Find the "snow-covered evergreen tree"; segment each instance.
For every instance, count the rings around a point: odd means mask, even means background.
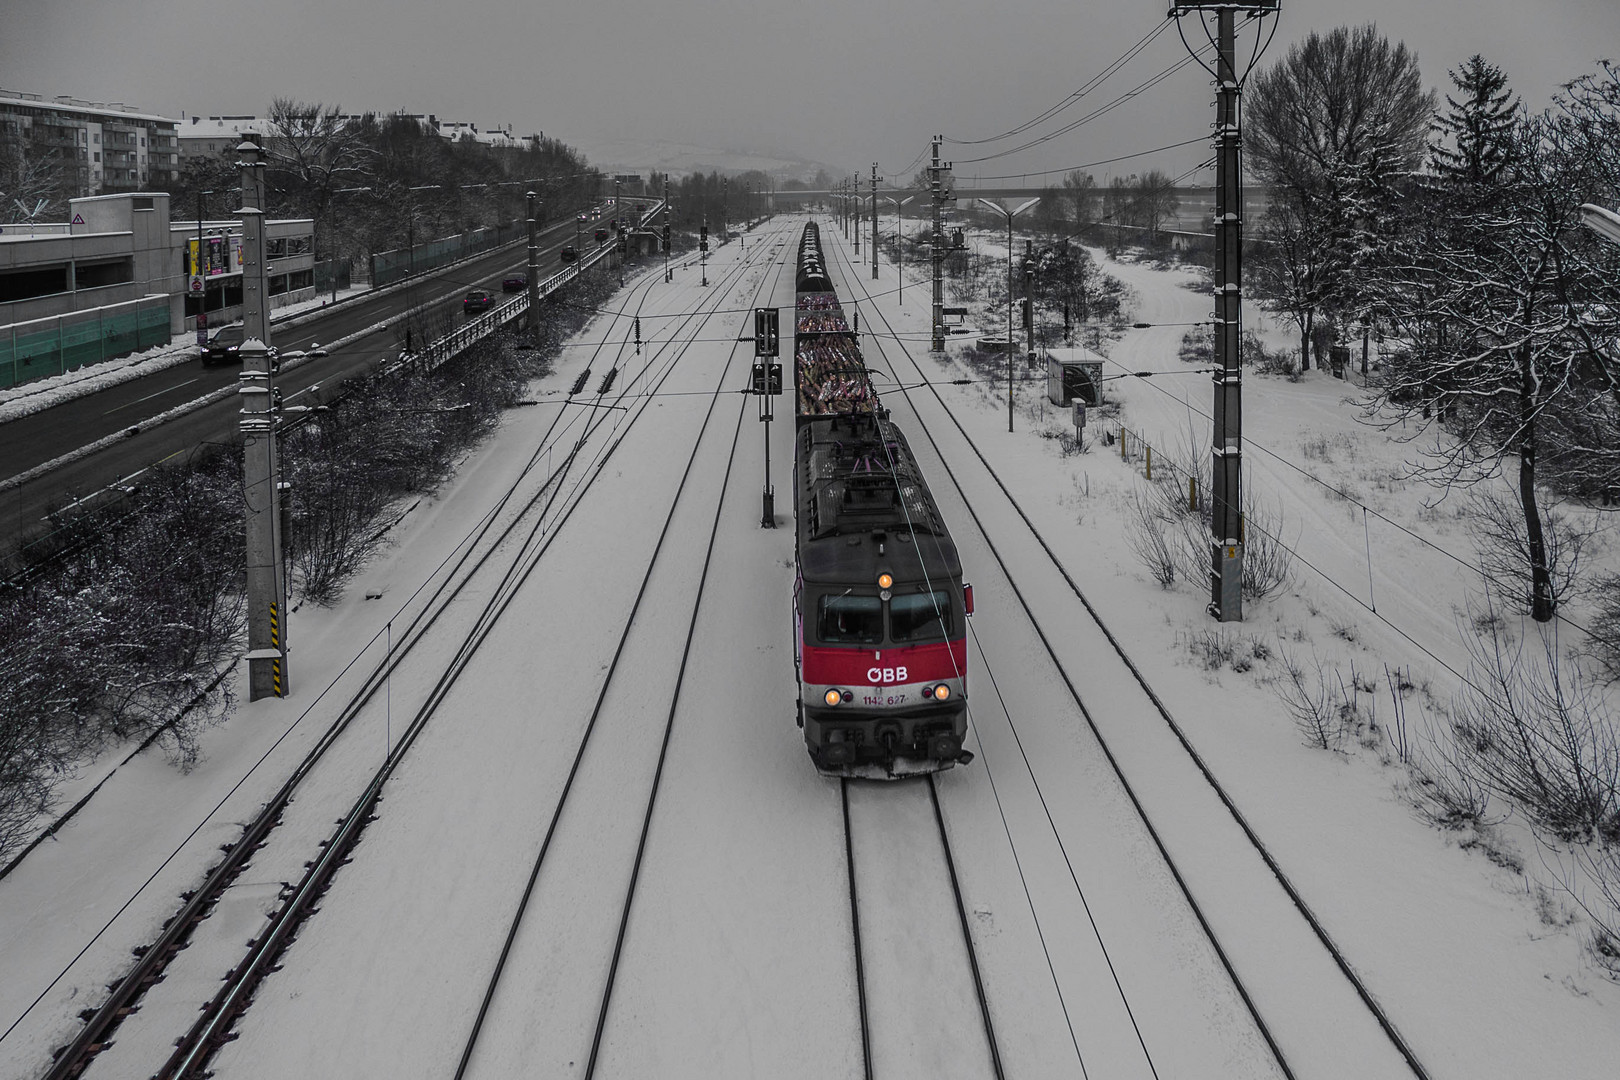
[[[1436,137],[1430,148],[1430,164],[1436,176],[1444,182],[1478,188],[1495,184],[1511,161],[1514,125],[1521,104],[1509,88],[1505,72],[1476,53],[1459,68],[1448,73],[1458,93],[1446,96],[1447,109],[1436,116],[1431,129]]]

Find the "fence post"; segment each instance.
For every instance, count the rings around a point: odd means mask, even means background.
[[[1196,511],[1198,507],[1197,500],[1197,478],[1189,476],[1189,500],[1188,507],[1189,511]]]
[[[1146,479],[1152,481],[1152,449],[1150,444],[1146,446]]]

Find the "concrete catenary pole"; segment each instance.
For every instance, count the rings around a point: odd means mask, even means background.
[[[872,238],[871,243],[872,279],[877,280],[879,276],[878,257],[878,231],[879,227],[877,186],[878,180],[878,163],[874,162],[872,166],[871,181],[871,206]]]
[[[249,141],[236,147],[241,175],[243,241],[244,340],[239,350],[242,362],[240,430],[243,436],[249,684],[249,700],[288,694],[285,580],[283,576],[279,470],[276,445],[268,309],[269,298],[265,256],[264,163],[261,149]]]

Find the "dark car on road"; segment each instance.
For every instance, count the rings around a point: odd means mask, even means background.
[[[483,290],[471,290],[463,297],[463,310],[466,315],[485,311],[495,305],[496,299],[493,294]]]
[[[514,275],[503,278],[502,283],[502,288],[503,292],[511,293],[520,292],[527,288],[528,281],[526,275]]]
[[[239,349],[245,338],[245,327],[240,324],[221,328],[211,334],[202,350],[202,360],[205,366],[217,363],[240,362]]]
[[[560,252],[560,260],[565,263],[571,263],[577,261],[578,257],[578,252],[574,246],[570,245],[562,248]]]

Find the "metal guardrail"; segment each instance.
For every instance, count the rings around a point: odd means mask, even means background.
[[[434,370],[477,342],[493,334],[507,324],[525,315],[529,309],[529,298],[526,291],[461,326],[450,333],[429,343],[415,354],[402,354],[395,363],[387,366],[389,370],[408,367],[426,372]],[[565,269],[541,281],[538,287],[538,296],[543,299],[570,283],[614,252],[617,242],[609,242]],[[664,207],[661,202],[640,217],[638,227],[645,227]]]

